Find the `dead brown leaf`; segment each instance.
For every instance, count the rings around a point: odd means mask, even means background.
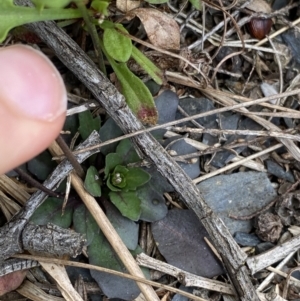
[[[151,43],[156,46],[164,49],[179,50],[180,44],[180,30],[178,25],[176,21],[167,15],[155,9],[147,8],[140,8],[130,11],[125,17],[130,20],[136,16],[140,19],[144,27],[148,37]]]
[[[140,5],[140,1],[138,0],[117,0],[116,3],[116,7],[121,11],[125,13],[129,12],[131,10],[138,8]]]

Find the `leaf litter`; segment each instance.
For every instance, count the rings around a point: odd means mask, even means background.
[[[145,33],[154,49],[144,48],[144,54],[164,71],[168,84],[157,88],[156,98],[159,124],[177,120],[176,128],[172,127],[156,132],[155,136],[178,163],[193,169],[190,176],[198,186],[208,204],[221,218],[249,257],[256,256],[263,250],[262,245],[271,241],[274,248],[280,249],[280,245],[293,237],[298,219],[299,148],[292,140],[276,139],[276,133],[297,135],[299,113],[298,82],[294,80],[299,74],[298,49],[294,46],[298,40],[299,32],[298,27],[287,29],[282,35],[282,41],[255,46],[242,22],[251,21],[249,16],[239,16],[236,23],[222,27],[223,15],[205,10],[205,18],[189,4],[180,8],[179,1],[170,1],[165,4],[141,7],[131,10],[123,9],[128,28],[131,35],[138,35],[139,30]],[[183,270],[197,275],[224,281],[226,277],[222,264],[207,241],[207,234],[200,222],[178,197],[167,182],[154,170],[149,169],[150,162],[138,160],[132,145],[124,141],[101,148],[101,154],[88,163],[97,166],[100,178],[105,168],[105,158],[127,144],[120,160],[126,166],[141,168],[151,176],[149,182],[135,191],[141,208],[137,223],[125,217],[102,195],[98,201],[104,207],[108,217],[115,216],[114,226],[124,233],[118,233],[130,250],[136,249],[138,240],[148,255],[167,262]],[[84,207],[76,204],[73,215],[73,225],[80,232],[87,233],[89,262],[125,271],[118,258]],[[107,298],[133,300],[140,292],[134,282],[104,274],[91,273]],[[254,277],[260,288],[266,287],[281,300],[292,300],[298,296],[299,286],[294,278],[289,287],[278,277],[274,277],[266,283],[268,271],[266,266]],[[104,141],[123,135],[120,129],[101,112],[100,138]],[[81,135],[86,137],[93,128],[99,130],[99,113],[93,111],[95,118],[89,116],[91,123],[79,118]],[[268,96],[269,103],[254,104],[248,108],[231,109],[237,99],[240,103],[261,98]],[[41,161],[30,161],[27,165],[27,171],[42,180],[46,179],[45,175],[38,176],[34,171],[44,170]],[[223,294],[198,288],[198,294],[206,300],[218,300]],[[157,280],[162,283],[169,283],[176,280],[179,287],[180,280],[161,273]],[[178,119],[203,112],[202,117],[188,123],[183,123]],[[71,85],[72,92],[90,98],[89,92],[82,87],[78,89]],[[54,221],[53,212],[59,212],[59,207],[46,210],[45,220]],[[241,26],[246,52],[238,53],[244,46],[236,34],[237,26]],[[178,295],[171,297],[165,289],[158,292],[160,298],[177,300]],[[243,5],[238,1],[231,7],[230,14],[235,16]],[[288,272],[296,265],[291,259],[283,263],[284,270]],[[129,63],[140,78],[147,80],[143,70]],[[280,8],[287,12],[297,9],[293,2]],[[79,230],[79,218],[74,214],[83,214],[82,223],[86,225],[85,230]],[[288,54],[284,63],[279,60],[285,46]],[[179,58],[190,61],[188,65],[180,64],[177,52],[180,48]],[[268,12],[266,16],[276,17],[278,8]],[[277,228],[277,236],[263,234],[265,229],[273,234]],[[203,132],[203,129],[217,129],[218,133]],[[174,54],[171,61],[165,50],[171,50]],[[170,198],[164,199],[164,192],[170,192]],[[134,240],[128,245],[124,236]],[[280,96],[281,92],[291,92],[288,96]],[[224,105],[229,107],[227,111],[219,111]],[[271,87],[272,94],[267,94],[265,89]],[[291,14],[289,21],[298,21]],[[133,25],[137,22],[135,16],[140,20],[139,26]],[[111,263],[107,258],[114,259],[116,263]],[[65,79],[71,83],[71,75]],[[277,32],[274,25],[271,32]],[[179,142],[180,148],[173,147]],[[261,301],[265,298],[260,292]]]

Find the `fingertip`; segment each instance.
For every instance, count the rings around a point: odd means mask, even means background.
[[[59,134],[63,126],[65,119],[65,114],[61,114],[61,116],[57,117],[54,122],[44,122],[27,119],[21,119],[17,116],[13,115],[5,115],[9,118],[5,118],[6,124],[5,128],[2,127],[2,121],[0,121],[0,156],[1,160],[0,169],[0,175],[14,168],[31,159],[46,149]],[[0,119],[2,119],[0,113]]]
[[[66,114],[67,98],[66,90],[62,79],[55,67],[46,56],[30,47],[21,45],[11,46],[0,50],[0,155],[1,161],[0,174],[6,172],[15,167],[29,160],[48,147],[51,143],[58,135],[63,126]]]
[[[7,106],[12,111],[17,114],[33,119],[45,121],[52,121],[66,111],[67,103],[67,93],[62,79],[58,71],[52,63],[42,52],[38,51],[31,47],[23,45],[16,45],[0,49],[0,81],[1,85],[0,96],[1,102]]]

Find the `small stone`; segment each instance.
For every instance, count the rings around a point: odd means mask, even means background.
[[[259,244],[255,247],[256,254],[258,254],[262,253],[271,249],[275,246],[273,243],[269,242],[263,242]]]
[[[246,216],[252,214],[263,207],[275,198],[277,194],[268,178],[266,173],[262,172],[241,172],[228,175],[220,175],[204,181],[197,185],[207,203],[216,214],[217,212],[232,234],[238,231],[243,232],[249,232],[252,230],[253,222],[252,220],[238,220],[230,218],[229,214],[237,216]]]
[[[172,297],[172,301],[188,301],[191,300],[187,297],[179,294],[175,294],[173,298]],[[193,287],[186,287],[182,285],[180,285],[179,289],[192,294],[194,289]]]
[[[168,263],[186,271],[204,277],[210,278],[224,273],[223,267],[219,260],[215,256],[203,238],[208,237],[208,233],[196,215],[192,210],[187,210],[173,209],[168,211],[167,217],[151,224],[152,233],[158,248],[160,252],[165,258]]]
[[[261,242],[261,240],[254,234],[250,234],[242,232],[236,232],[236,233],[234,236],[235,241],[240,245],[243,246],[255,246]]]
[[[295,181],[294,177],[290,171],[286,171],[278,164],[271,160],[266,160],[266,165],[268,172],[274,175],[279,178],[286,180],[292,183],[296,182]]]
[[[166,123],[175,120],[175,117],[178,105],[179,99],[176,93],[175,93],[170,90],[167,90],[162,93],[155,99],[155,104],[159,115],[158,122],[156,123],[161,124]]]
[[[291,51],[292,55],[292,59],[296,64],[298,68],[300,64],[300,39],[299,41],[300,32],[299,28],[295,27],[297,28],[292,28],[288,30],[280,35],[284,42],[289,48]]]
[[[204,113],[215,109],[215,107],[212,101],[206,98],[202,97],[200,98],[184,98],[179,100],[179,104],[187,114],[191,116],[197,114]],[[217,123],[216,121],[219,117],[215,114],[200,118],[196,118],[195,121],[206,127],[211,126],[209,127],[215,128],[217,127]],[[180,119],[186,117],[181,114],[182,113],[177,112],[176,117],[176,119]],[[192,123],[188,122],[186,122],[179,125],[181,126],[185,125],[190,127],[194,127]]]
[[[169,152],[175,152],[178,156],[192,153],[198,151],[195,147],[186,142],[184,138],[183,139],[179,139],[170,143],[165,149]],[[194,179],[200,175],[200,169],[199,158],[197,157],[198,158],[194,157],[192,162],[187,163],[183,162],[178,162],[179,165],[184,171],[191,179]]]

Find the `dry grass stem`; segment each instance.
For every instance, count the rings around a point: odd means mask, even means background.
[[[203,176],[193,179],[193,182],[196,184],[201,182],[207,179],[220,174],[226,171],[230,170],[239,166],[248,161],[259,157],[263,155],[271,152],[282,147],[282,144],[277,144],[253,155],[249,156],[248,157],[233,163],[229,164],[226,166],[215,171],[209,173]]]
[[[127,274],[109,269],[89,264],[71,261],[54,258],[43,257],[41,256],[21,254],[13,255],[14,258],[20,258],[34,260],[51,264],[56,264],[61,265],[78,267],[87,269],[91,269],[111,274],[129,279],[142,283],[156,287],[165,289],[171,292],[177,293],[184,296],[196,301],[208,301],[196,296],[178,289],[174,288],[170,286],[155,282],[145,279],[146,278]]]

